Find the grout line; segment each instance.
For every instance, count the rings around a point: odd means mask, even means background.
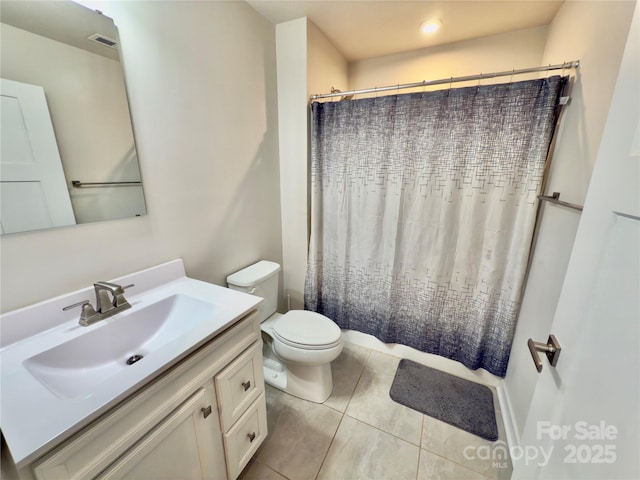
[[[421,448],[422,430],[421,431],[420,439],[417,445],[412,442],[405,439],[395,434],[386,431],[380,428],[375,425],[370,424],[358,418],[348,414],[347,411],[352,399],[355,392],[358,386],[371,357],[371,353],[376,350],[374,350],[367,347],[362,347],[368,349],[368,354],[366,360],[353,390],[351,396],[343,413],[353,419],[361,423],[369,426],[381,432],[391,436],[411,445]],[[377,352],[387,355],[389,355],[383,352]],[[422,420],[422,424],[424,424],[424,420]],[[409,407],[403,406],[405,408]]]
[[[495,480],[499,477],[491,477],[487,476],[484,472],[479,471],[473,467],[469,464],[465,464],[443,455],[430,449],[425,447],[420,447],[430,453],[443,459],[451,463],[455,464],[480,475],[485,479],[490,480]]]
[[[336,411],[341,414],[340,420],[329,445],[316,475],[314,478],[317,479],[321,470],[325,463],[326,459],[340,427],[346,414],[346,412],[352,399],[358,384],[360,380],[368,362],[371,352],[370,348],[369,350],[362,369],[361,370],[357,380],[356,381],[353,389],[343,411],[341,412],[336,409],[332,410]],[[333,407],[327,406],[329,408]]]
[[[354,420],[377,430],[385,434],[393,437],[419,449],[421,448],[419,444],[416,444],[412,442],[393,433],[386,431],[379,427],[375,425],[369,423],[351,415],[345,414],[345,415]]]
[[[429,453],[445,460],[458,466],[460,466],[468,470],[481,476],[483,480],[496,480],[491,477],[489,477],[482,472],[476,470],[468,465],[458,462],[448,457],[443,456],[443,455],[433,451],[427,448],[420,448],[423,449]]]
[[[323,467],[329,452],[333,443],[344,418],[345,414],[343,413],[341,417],[335,432],[334,433],[330,443],[325,453],[321,463],[315,476],[314,479],[317,480],[318,477]]]
[[[368,363],[371,355],[371,349],[367,349],[368,351],[365,361],[352,390],[348,401],[343,412],[341,413],[346,414],[354,395],[360,381]]]
[[[288,477],[281,472],[272,467],[266,463],[261,461],[254,457],[253,459],[254,461],[263,465],[267,468],[273,471],[279,475],[287,480],[291,480],[290,477]]]
[[[420,470],[420,461],[422,454],[422,442],[425,424],[424,418],[425,416],[424,414],[422,415],[421,424],[420,434],[419,449],[418,462],[416,472],[416,480],[420,479],[419,478]]]

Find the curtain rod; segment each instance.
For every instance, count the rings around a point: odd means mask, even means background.
[[[354,90],[343,92],[337,92],[311,95],[310,100],[314,100],[333,97],[353,95],[411,88],[423,87],[451,83],[477,80],[530,73],[564,69],[571,69],[579,67],[580,62],[577,60],[559,64],[508,71],[499,72],[459,77],[452,77],[448,79],[432,80],[428,81],[424,80],[420,82],[364,89]]]

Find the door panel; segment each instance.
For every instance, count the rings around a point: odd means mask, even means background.
[[[0,221],[2,225],[2,233],[8,233],[75,224],[75,220],[43,88],[38,86],[1,79],[0,110],[1,114],[0,191]]]

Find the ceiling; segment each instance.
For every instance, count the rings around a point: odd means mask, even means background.
[[[348,61],[352,61],[398,53],[527,28],[550,24],[563,2],[550,0],[463,0],[433,1],[381,0],[313,0],[309,1],[287,0],[247,0],[252,7],[268,19],[277,24],[306,16],[323,32]],[[420,32],[422,22],[432,19],[440,20],[442,26],[436,34],[426,35]]]

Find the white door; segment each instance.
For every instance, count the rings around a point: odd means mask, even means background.
[[[640,416],[640,127],[640,47],[639,12],[636,8],[585,205],[551,331],[557,338],[562,348],[557,367],[553,369],[545,357],[521,441],[520,459],[515,462],[513,478],[560,479],[640,479]],[[546,338],[533,340],[546,342]]]
[[[0,88],[1,135],[0,168],[0,225],[3,233],[9,233],[76,224],[44,91],[42,87],[9,80],[1,79]]]

